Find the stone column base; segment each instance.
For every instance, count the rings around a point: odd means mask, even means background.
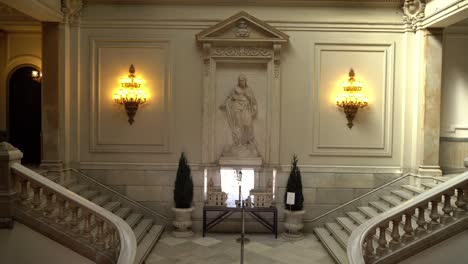
[[[418,171],[418,175],[423,176],[427,176],[438,177],[442,176],[442,172],[440,168],[440,166],[430,166],[420,165]]]

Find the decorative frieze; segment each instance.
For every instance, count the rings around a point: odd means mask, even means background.
[[[265,57],[269,58],[272,57],[272,53],[271,49],[264,48],[260,47],[215,47],[212,51],[212,56],[223,57]]]

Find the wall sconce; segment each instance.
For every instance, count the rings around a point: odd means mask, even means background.
[[[134,121],[134,117],[138,109],[139,105],[144,104],[147,100],[147,96],[142,89],[140,89],[143,80],[136,78],[135,72],[135,68],[132,63],[129,69],[129,73],[128,78],[123,78],[120,80],[121,84],[121,88],[113,96],[114,102],[118,104],[124,105],[128,116],[128,121],[131,126]]]
[[[364,95],[358,92],[362,91],[363,84],[355,80],[355,73],[352,68],[349,73],[349,78],[347,82],[342,85],[345,92],[336,97],[336,103],[338,107],[342,108],[345,114],[348,121],[347,125],[350,130],[353,126],[353,121],[357,112],[359,108],[363,108],[368,106],[368,98]]]
[[[41,72],[37,70],[32,70],[31,75],[32,79],[35,81],[40,83],[42,78],[42,72]]]

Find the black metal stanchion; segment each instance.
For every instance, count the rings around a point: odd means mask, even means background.
[[[244,262],[244,244],[248,243],[251,241],[249,239],[245,237],[245,202],[243,201],[242,194],[241,184],[240,183],[242,179],[242,173],[241,171],[237,171],[237,178],[239,182],[239,203],[241,207],[241,237],[236,239],[237,242],[241,244],[241,248],[240,263],[243,264]]]

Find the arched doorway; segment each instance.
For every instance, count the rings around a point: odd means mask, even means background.
[[[20,149],[24,155],[22,161],[23,164],[39,165],[41,160],[41,83],[32,79],[32,71],[37,69],[28,66],[16,69],[10,76],[9,82],[8,99],[8,124],[9,140],[12,145]]]

